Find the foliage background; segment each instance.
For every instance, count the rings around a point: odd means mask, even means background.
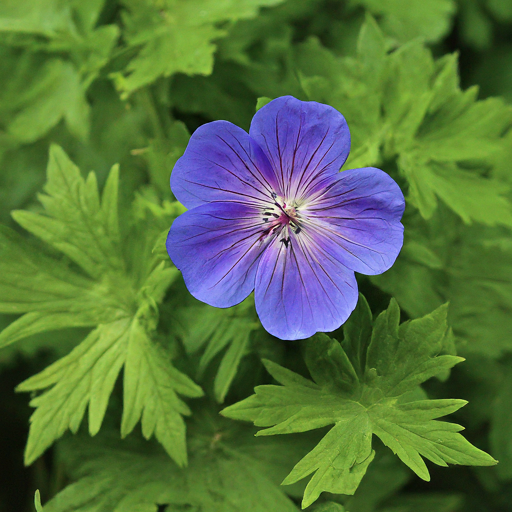
[[[304,484],[279,488],[278,484],[320,439],[315,433],[256,438],[250,426],[218,416],[221,408],[249,397],[255,385],[273,382],[260,361],[264,357],[306,376],[307,347],[274,339],[261,330],[250,301],[228,311],[213,310],[192,300],[166,257],[162,235],[182,209],[173,199],[167,182],[174,163],[183,152],[190,133],[204,122],[224,118],[247,129],[259,99],[288,94],[331,104],[346,116],[354,140],[347,167],[378,165],[398,180],[407,197],[405,246],[395,266],[383,276],[357,278],[374,314],[386,309],[392,296],[399,302],[402,320],[421,318],[449,301],[448,324],[452,327],[457,353],[467,361],[413,392],[432,399],[460,398],[470,402],[452,417],[466,427],[465,437],[500,461],[496,467],[430,466],[431,482],[422,482],[377,441],[375,459],[354,498],[324,493],[316,510],[383,511],[507,511],[512,501],[512,249],[511,237],[512,85],[512,2],[508,0],[163,0],[5,0],[0,5],[0,283],[0,385],[0,511],[33,511],[33,491],[40,489],[43,503],[62,492],[47,510],[107,511],[172,510],[298,510]],[[29,435],[30,394],[13,392],[31,391],[36,408]],[[187,461],[184,415],[187,419],[188,468],[179,470]],[[222,457],[209,456],[220,442]],[[83,179],[94,168],[96,178]],[[88,419],[81,421],[88,402]]]

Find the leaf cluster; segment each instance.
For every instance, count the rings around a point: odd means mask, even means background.
[[[124,366],[124,406],[120,435],[127,436],[141,419],[144,437],[148,438],[155,434],[179,465],[186,464],[185,425],[181,415],[191,412],[177,394],[197,398],[203,391],[185,375],[174,368],[165,352],[150,339],[157,325],[158,304],[177,275],[176,269],[147,255],[142,276],[129,271],[123,252],[119,229],[117,196],[118,190],[118,171],[116,167],[110,173],[100,201],[95,175],[91,173],[86,181],[59,146],[51,150],[45,194],[39,197],[45,209],[42,213],[19,211],[14,213],[14,218],[29,231],[65,256],[60,262],[55,256],[38,252],[16,233],[4,228],[2,232],[2,263],[5,267],[0,290],[2,312],[24,314],[2,332],[0,342],[4,346],[36,333],[71,327],[94,327],[89,335],[67,355],[19,385],[18,391],[43,392],[31,400],[31,406],[36,408],[31,418],[31,426],[25,454],[26,464],[31,463],[68,429],[76,433],[88,406],[89,432],[94,436],[101,427],[109,400],[120,371]]]

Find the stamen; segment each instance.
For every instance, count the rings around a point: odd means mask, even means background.
[[[262,221],[268,225],[262,231],[261,237],[274,236],[281,236],[280,242],[284,243],[286,248],[291,242],[289,234],[291,229],[296,234],[300,233],[302,229],[300,225],[304,219],[300,217],[297,206],[293,202],[285,202],[284,198],[279,196],[275,192],[271,192],[272,198],[275,200],[272,205],[268,205],[262,212]]]

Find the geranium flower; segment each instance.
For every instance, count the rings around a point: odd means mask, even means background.
[[[319,331],[332,331],[346,321],[357,303],[358,293],[354,271],[369,275],[380,274],[392,266],[403,244],[403,227],[400,221],[404,210],[403,194],[395,181],[377,168],[363,168],[339,172],[349,153],[351,136],[345,119],[335,108],[315,102],[304,102],[286,95],[272,101],[258,111],[252,121],[249,133],[226,121],[206,123],[195,131],[184,154],[175,165],[171,178],[171,188],[177,199],[189,209],[174,221],[167,239],[167,250],[176,267],[181,270],[187,288],[194,297],[215,307],[226,308],[241,302],[254,290],[256,310],[265,329],[278,338],[289,340],[306,338]]]

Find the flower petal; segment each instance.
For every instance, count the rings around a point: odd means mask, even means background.
[[[379,274],[390,268],[396,259],[403,245],[403,226],[400,221],[404,211],[405,204],[403,194],[394,180],[384,172],[375,168],[361,168],[342,172],[336,177],[335,181],[308,204],[302,213],[309,219],[304,228],[336,257],[340,263],[357,272],[369,275]]]
[[[304,102],[285,95],[270,102],[259,110],[253,118],[249,134],[260,146],[270,162],[278,179],[280,195],[290,198],[299,199],[307,195],[316,182],[339,171],[348,156],[350,147],[350,133],[344,117],[336,110],[330,106],[315,102]]]
[[[167,239],[167,249],[170,257],[178,269],[182,272],[187,288],[194,297],[210,305],[223,308],[235,305],[245,299],[253,290],[258,260],[265,246],[259,236],[261,232],[261,215],[251,207],[234,203],[214,203],[203,205],[185,212],[174,221]]]
[[[273,190],[272,183],[275,179],[272,169],[263,152],[244,130],[226,121],[215,121],[201,126],[192,134],[184,155],[176,162],[171,177],[171,189],[178,200],[189,209],[208,202],[217,201],[232,201],[253,204],[258,204],[269,199]]]
[[[341,265],[321,246],[301,235],[294,235],[287,247],[277,238],[268,246],[260,260],[256,276],[255,297],[256,310],[265,329],[276,337],[287,340],[303,339],[311,336],[319,331],[326,332],[335,330],[349,317],[356,305],[358,296],[356,279],[353,272]]]

